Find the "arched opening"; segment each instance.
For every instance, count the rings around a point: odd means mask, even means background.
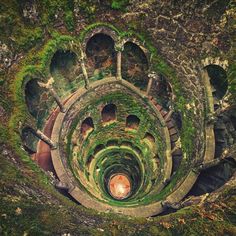
[[[170,104],[170,101],[173,95],[172,89],[170,84],[166,78],[162,75],[160,75],[156,78],[158,79],[153,80],[152,85],[150,91],[150,95],[156,99],[163,107],[168,108],[169,108]]]
[[[116,119],[116,113],[117,109],[116,105],[112,104],[110,104],[106,105],[102,110],[102,114],[101,112],[102,118],[102,122],[106,122],[115,121]]]
[[[37,142],[39,141],[39,139],[35,134],[34,130],[33,129],[29,127],[25,127],[22,131],[21,136],[23,143],[23,145],[25,149],[29,154],[33,154],[36,153],[37,149],[36,151]]]
[[[74,78],[74,73],[76,68],[75,68],[77,64],[76,59],[76,55],[74,52],[67,50],[68,51],[61,50],[59,50],[53,55],[50,66],[50,70],[52,75],[56,75],[60,74],[64,77],[69,79],[67,80],[73,80]]]
[[[26,84],[25,89],[25,98],[26,104],[28,108],[29,112],[33,117],[37,118],[39,110],[40,110],[39,105],[40,107],[40,103],[41,95],[42,95],[44,91],[43,90],[38,84],[38,79],[32,79]]]
[[[126,141],[122,141],[121,146],[126,146],[132,148],[133,148],[132,142]]]
[[[149,143],[154,144],[155,142],[155,137],[151,134],[148,132],[147,132],[144,137],[144,139],[148,141]]]
[[[86,163],[87,168],[89,168],[91,163],[94,158],[94,156],[92,155],[90,155],[87,160]]]
[[[140,120],[136,115],[129,115],[126,119],[126,127],[130,129],[133,129],[137,130],[139,126]]]
[[[137,45],[131,42],[127,42],[124,46],[124,50],[122,53],[122,78],[126,80],[143,90],[146,90],[148,82],[147,72],[148,70],[148,61],[146,56],[142,49]]]
[[[111,76],[111,75],[115,76],[116,72],[116,53],[114,45],[114,41],[111,37],[107,35],[102,33],[98,33],[91,37],[88,41],[86,46],[87,64],[88,70],[88,74],[91,76],[98,76],[99,78],[106,75],[107,76]]]
[[[105,147],[103,144],[100,144],[96,146],[94,150],[94,156],[100,151],[106,148]]]
[[[209,65],[205,67],[205,68],[208,74],[210,81],[210,85],[211,83],[213,98],[214,96],[215,100],[219,100],[223,98],[227,91],[228,87],[227,75],[225,70],[221,67],[217,65]]]
[[[81,87],[84,81],[83,78],[82,73],[82,69],[80,65],[81,64],[77,62],[77,57],[75,53],[69,50],[63,51],[65,50],[60,50],[56,51],[51,60],[50,69],[51,74],[54,79],[55,79],[55,83],[52,85],[60,96],[65,95],[65,92],[69,91],[74,92],[78,87],[78,83],[81,83]]]
[[[106,147],[107,145],[107,147],[112,146],[118,146],[118,141],[116,140],[109,140],[107,143]]]
[[[94,126],[93,121],[91,117],[88,117],[82,122],[81,127],[81,133],[83,137],[87,136],[94,128]]]
[[[180,130],[182,129],[182,114],[178,111],[174,112],[173,111],[172,117],[179,131]],[[168,129],[170,129],[174,127],[174,125],[172,126],[168,124],[167,123]],[[170,122],[172,122],[171,120]]]

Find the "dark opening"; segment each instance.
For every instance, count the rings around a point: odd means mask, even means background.
[[[107,142],[107,146],[118,146],[118,141],[116,140],[110,140]]]
[[[196,182],[191,190],[188,195],[188,196],[192,195],[197,196],[207,193],[209,193],[217,189],[225,184],[232,176],[235,171],[236,167],[236,163],[234,159],[228,159],[215,166],[201,172]]]
[[[102,71],[106,73],[106,75],[115,75],[116,71],[116,52],[114,47],[114,43],[113,39],[109,36],[105,34],[99,33],[100,34],[96,34],[92,37],[91,37],[87,43],[86,50],[87,60],[88,72],[91,76],[96,73],[98,74],[102,72]]]
[[[33,129],[29,128],[31,127],[27,127],[22,130],[22,135],[21,135],[23,143],[23,145],[26,151],[30,154],[36,153],[37,149],[36,151],[37,142],[39,141],[39,138],[36,137],[34,133]]]
[[[152,86],[150,91],[150,95],[154,97],[163,107],[168,108],[169,108],[170,104],[170,101],[173,93],[172,90],[171,86],[167,80],[163,75],[159,75],[159,77],[155,80],[153,80]]]
[[[40,99],[43,92],[42,88],[38,85],[37,81],[38,81],[37,79],[33,79],[28,82],[27,83],[25,87],[25,98],[26,104],[28,108],[30,114],[36,118],[37,118],[38,113],[39,111]]]
[[[81,133],[84,137],[85,136],[94,129],[94,126],[93,121],[91,117],[86,118],[82,123],[81,126]]]
[[[87,160],[86,165],[88,169],[90,165],[90,164],[94,158],[94,156],[92,155],[90,155]]]
[[[95,155],[100,151],[106,148],[105,147],[103,144],[100,144],[96,146],[94,150],[94,155]]]
[[[148,68],[148,61],[145,54],[141,48],[137,45],[131,42],[127,42],[124,46],[124,50],[122,53],[122,78],[126,80],[143,90],[146,90],[148,82],[147,72]]]
[[[76,59],[76,55],[75,53],[68,50],[67,51],[59,50],[53,55],[50,66],[50,70],[52,75],[58,76],[58,74],[60,74],[65,78],[69,80],[69,82],[75,79],[75,74],[79,74],[80,67],[79,63],[78,65]]]
[[[145,135],[144,139],[146,139],[152,143],[155,143],[155,139],[153,135],[147,132]]]
[[[105,106],[102,110],[102,120],[103,122],[107,122],[111,121],[116,120],[116,109],[117,111],[116,105],[113,104],[109,104]]]
[[[226,71],[221,67],[217,65],[209,65],[204,68],[207,70],[207,71],[210,81],[212,88],[212,92],[215,99],[222,99],[226,93],[228,88],[228,84]]]
[[[131,129],[135,129],[137,130],[139,126],[140,120],[137,116],[133,115],[129,115],[126,120],[126,127],[130,128]]]
[[[180,130],[182,129],[182,116],[180,112],[178,111],[174,112],[173,111],[172,117],[175,122],[176,125],[179,131]]]

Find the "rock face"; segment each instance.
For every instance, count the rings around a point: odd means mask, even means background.
[[[236,10],[234,1],[182,0],[92,1],[31,0],[27,1],[3,0],[0,9],[0,94],[0,234],[7,235],[142,235],[190,235],[235,235],[235,145],[236,141],[235,32],[234,21]],[[77,204],[72,197],[79,193],[89,207],[94,196],[103,204],[110,204],[105,213],[100,213]],[[124,212],[134,216],[149,216],[164,211],[167,215],[144,219],[122,216]],[[41,133],[50,142],[57,140],[53,148],[38,139],[37,133]],[[52,163],[52,157],[57,150],[62,158]],[[158,205],[145,209],[146,204],[160,201]],[[133,207],[130,211],[126,209],[130,198]],[[39,84],[48,84],[53,76],[53,82],[48,88]],[[115,206],[119,209],[116,214],[109,213]],[[67,172],[60,176],[62,166],[67,168]],[[116,172],[107,168],[112,164]],[[78,179],[80,185],[74,185]],[[138,100],[142,106],[137,106]],[[83,190],[79,192],[76,186]]]
[[[32,23],[36,23],[39,19],[38,16],[39,18],[39,13],[37,8],[38,8],[37,2],[35,0],[31,0],[33,1],[23,2],[22,7],[22,14],[25,19]]]
[[[0,72],[2,72],[11,66],[11,65],[13,61],[13,54],[12,52],[6,44],[0,42]]]

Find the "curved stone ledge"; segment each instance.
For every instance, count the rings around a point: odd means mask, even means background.
[[[154,203],[147,205],[141,205],[133,207],[127,207],[113,206],[97,201],[78,187],[70,178],[64,165],[60,158],[60,148],[52,150],[52,159],[59,179],[63,182],[69,184],[70,187],[69,192],[75,199],[82,203],[86,207],[95,209],[99,211],[108,212],[122,213],[128,215],[139,217],[146,217],[154,215],[161,213],[165,209],[162,205],[162,201],[158,201]],[[146,97],[142,92],[128,82],[124,80],[118,80],[114,77],[112,77],[91,83],[90,89],[95,89],[99,86],[105,84],[113,83],[120,84],[130,89],[135,93],[139,95],[142,99],[146,99],[147,103],[152,107],[161,123],[165,132],[165,140],[167,144],[166,153],[167,158],[165,164],[166,169],[165,174],[166,180],[170,177],[172,166],[171,148],[170,141],[169,132],[164,119],[160,113],[152,103]],[[183,180],[181,184],[170,194],[166,198],[166,200],[173,203],[182,199],[187,193],[196,181],[198,174],[191,171]],[[57,118],[53,129],[52,136],[52,140],[59,143],[61,128],[62,124],[67,113],[60,113]],[[69,108],[82,96],[89,92],[85,89],[81,88],[66,102],[65,106],[68,112]]]

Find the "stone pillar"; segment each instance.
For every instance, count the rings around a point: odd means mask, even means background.
[[[52,86],[50,89],[49,87],[49,91],[51,95],[52,95],[60,109],[61,112],[65,113],[66,109],[64,108],[63,104],[60,99],[59,97],[53,88]]]
[[[48,90],[51,96],[53,97],[60,109],[60,111],[64,113],[67,110],[64,107],[62,102],[60,98],[57,94],[52,85],[52,84],[54,81],[55,80],[51,77],[48,82],[47,84],[40,82],[38,82],[39,86]]]
[[[165,118],[165,121],[169,120],[173,113],[173,110],[169,110],[169,111]]]
[[[56,149],[56,147],[57,145],[48,137],[41,131],[40,130],[36,130],[35,135],[40,139],[49,145],[52,149]]]
[[[117,53],[117,71],[116,75],[117,79],[122,79],[122,75],[121,71],[122,67],[121,69],[122,52],[124,48],[123,43],[124,42],[120,41],[115,45],[115,49]]]
[[[148,75],[148,77],[149,79],[147,88],[146,93],[147,97],[149,95],[153,82],[153,80],[157,80],[158,79],[158,75],[154,72],[150,72]]]
[[[85,59],[86,57],[83,51],[81,44],[78,42],[75,43],[73,40],[69,43],[69,45],[71,49],[71,50],[75,52],[78,59],[78,61],[81,66],[84,79],[85,83],[85,88],[88,89],[89,87],[89,83],[88,76],[85,64]]]
[[[79,60],[82,70],[85,82],[85,88],[88,89],[89,87],[89,83],[88,76],[85,64],[85,55],[82,49],[81,48],[80,46],[80,55]]]
[[[118,51],[117,54],[117,76],[116,74],[117,78],[118,79],[122,79],[121,68],[121,58],[122,54],[121,51]]]
[[[152,86],[153,81],[153,77],[150,77],[149,79],[147,88],[146,93],[147,97],[149,94],[150,90]]]

